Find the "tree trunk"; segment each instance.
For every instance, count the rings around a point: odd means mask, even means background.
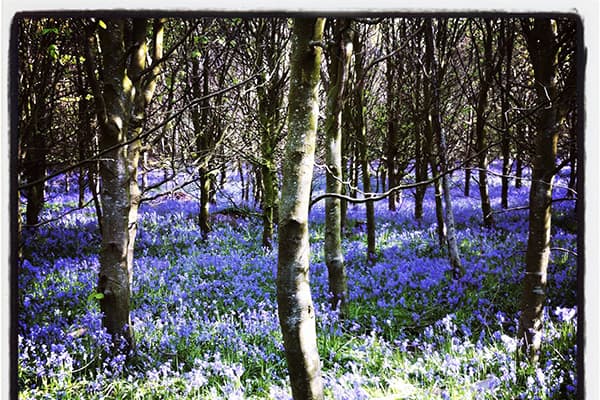
[[[555,165],[559,127],[558,105],[547,102],[556,99],[556,68],[554,62],[558,48],[551,19],[535,19],[534,26],[530,28],[528,21],[523,21],[523,31],[527,41],[530,59],[533,66],[534,74],[537,83],[536,88],[538,103],[547,105],[540,108],[535,141],[535,155],[533,160],[532,177],[529,200],[529,231],[526,256],[526,271],[524,279],[519,326],[519,337],[523,339],[522,350],[534,364],[538,361],[543,327],[543,310],[547,280],[547,269],[550,251],[552,184]]]
[[[277,216],[278,204],[278,191],[277,174],[275,158],[276,147],[281,129],[281,108],[283,103],[284,89],[284,78],[279,61],[280,54],[283,50],[280,40],[281,20],[275,19],[260,19],[256,32],[256,52],[257,64],[266,70],[259,75],[259,83],[257,87],[258,107],[258,116],[260,124],[261,140],[261,163],[263,223],[262,245],[268,249],[272,249],[273,226]]]
[[[101,127],[100,146],[101,150],[116,147],[105,154],[100,164],[100,176],[102,180],[101,198],[103,207],[102,238],[100,257],[100,268],[97,292],[104,296],[100,300],[100,308],[103,314],[103,324],[114,339],[116,344],[120,344],[123,339],[126,351],[134,347],[134,340],[130,317],[130,275],[127,261],[129,240],[128,227],[130,205],[127,146],[121,144],[126,140],[129,118],[127,111],[131,106],[131,82],[126,72],[125,61],[124,20],[111,20],[106,22],[107,28],[99,30],[100,42],[103,56],[103,88],[102,99],[96,99],[104,104],[105,110],[99,117]]]
[[[320,362],[317,346],[314,308],[311,296],[309,281],[309,260],[310,250],[308,230],[308,211],[313,170],[318,112],[318,90],[322,49],[317,46],[313,46],[311,42],[321,42],[325,20],[321,18],[297,19],[293,22],[288,124],[288,134],[283,169],[283,179],[278,232],[279,240],[277,287],[278,310],[292,390],[293,399],[323,399],[323,387]]]
[[[211,148],[210,138],[208,130],[209,107],[210,107],[209,101],[206,99],[201,101],[198,107],[194,107],[191,114],[196,138],[195,143],[199,165],[200,207],[198,219],[198,223],[203,240],[207,240],[209,232],[211,231],[210,218],[210,200],[211,178],[209,168],[209,152]],[[192,92],[195,98],[201,98],[207,96],[209,91],[209,51],[205,48],[202,72],[200,75],[200,63],[198,57],[192,57]]]
[[[515,188],[519,189],[520,188],[522,187],[523,165],[523,161],[521,156],[517,153],[516,157],[516,161],[515,182]]]
[[[358,157],[360,160],[362,175],[363,190],[365,198],[373,196],[372,195],[368,157],[368,144],[366,120],[366,111],[364,87],[366,77],[364,76],[363,61],[363,44],[358,34],[354,36],[355,58],[355,67],[357,83],[355,90],[355,99],[356,103],[355,112],[355,125],[359,136],[358,145]],[[374,202],[369,201],[365,203],[366,211],[367,245],[367,260],[373,260],[376,258],[376,238],[374,208]]]
[[[493,33],[490,19],[485,19],[485,28],[483,42],[484,49],[483,62],[479,69],[479,89],[476,108],[475,143],[478,156],[478,176],[479,180],[478,184],[481,203],[481,208],[483,215],[483,222],[485,227],[492,227],[494,223],[488,188],[487,177],[487,148],[485,128],[486,117],[485,113],[488,101],[488,92],[490,88],[494,72],[492,48],[492,37]]]
[[[42,179],[45,177],[46,161],[45,141],[42,135],[37,131],[32,134],[32,141],[29,145],[26,153],[24,165],[25,169],[25,177],[27,182],[32,182],[40,180],[42,181],[35,184],[25,190],[26,204],[26,225],[32,227],[39,223],[39,217],[44,205],[45,183]]]
[[[330,84],[327,99],[327,111],[325,124],[326,138],[326,163],[327,167],[326,184],[326,193],[342,194],[342,113],[349,66],[352,52],[352,42],[350,36],[350,24],[348,20],[338,18],[335,22],[334,32],[335,42],[331,52],[331,60],[329,68]],[[341,246],[341,200],[336,198],[326,198],[325,232],[324,245],[325,260],[328,271],[329,287],[332,309],[339,307],[341,316],[346,315],[347,280],[343,254]]]
[[[422,89],[421,80],[421,75],[417,73],[415,88],[413,114],[415,142],[415,177],[417,182],[421,182],[427,179],[428,152],[427,141],[424,137],[424,130],[425,124],[419,98]],[[414,216],[416,220],[420,222],[423,216],[423,203],[427,188],[425,185],[420,185],[415,190],[415,199]]]
[[[426,19],[427,27],[425,31],[426,43],[426,50],[431,67],[430,72],[432,91],[431,106],[430,113],[431,127],[434,135],[436,136],[438,148],[438,156],[440,167],[440,172],[444,173],[448,170],[446,136],[441,124],[440,105],[440,83],[442,78],[439,71],[434,39],[434,28],[431,19]],[[447,242],[451,267],[454,278],[457,279],[464,274],[464,269],[461,262],[456,238],[454,217],[451,198],[449,180],[448,175],[443,175],[441,179],[442,190],[445,206],[445,215]]]
[[[129,239],[127,261],[130,277],[130,283],[133,276],[133,265],[135,241],[137,233],[138,219],[138,212],[142,195],[138,180],[139,162],[142,146],[142,142],[139,136],[142,132],[144,122],[146,118],[146,109],[152,98],[156,87],[156,80],[160,71],[159,67],[153,68],[149,74],[142,75],[147,66],[148,50],[146,42],[146,36],[148,28],[148,19],[133,18],[133,55],[128,70],[135,89],[133,103],[132,116],[128,133],[128,140],[132,141],[128,148],[129,195],[130,199],[129,219],[128,221]],[[154,22],[153,31],[154,60],[162,59],[163,49],[164,20],[158,19]]]
[[[501,205],[503,209],[508,209],[508,192],[510,180],[510,134],[508,121],[509,101],[511,86],[513,39],[514,41],[513,28],[511,19],[502,20],[503,26],[503,34],[504,44],[503,48],[504,74],[504,80],[502,89],[501,112],[502,110],[501,120],[502,142],[501,147],[503,163],[502,165],[501,192]]]
[[[398,126],[395,106],[396,102],[396,94],[394,88],[394,84],[395,78],[393,72],[392,73],[394,66],[390,58],[388,58],[386,73],[387,83],[387,155],[386,162],[388,178],[388,187],[391,188],[397,186],[398,182],[396,168],[396,156],[398,144]],[[388,209],[391,211],[396,211],[396,205],[399,192],[393,192],[388,197]]]

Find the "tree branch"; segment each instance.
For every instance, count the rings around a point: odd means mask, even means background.
[[[188,109],[206,100],[223,94],[238,88],[249,82],[257,76],[259,72],[257,72],[244,80],[227,88],[219,90],[215,92],[199,98],[195,99],[155,127],[128,140],[100,151],[94,156],[90,158],[82,160],[60,170],[50,174],[43,178],[39,179],[21,185],[16,189],[20,191],[56,177],[88,163],[97,161],[100,157],[120,147],[128,145],[137,140],[147,137],[161,128],[171,121],[177,118]]]

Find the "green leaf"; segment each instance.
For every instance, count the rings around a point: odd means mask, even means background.
[[[51,33],[58,34],[59,33],[57,28],[53,27],[55,28],[45,28],[43,29],[41,34],[44,35],[49,34],[47,33]]]
[[[55,60],[57,60],[59,53],[58,46],[55,44],[51,44],[48,48],[48,52],[51,58]]]
[[[105,297],[103,293],[92,292],[88,297],[87,299],[88,301],[101,300]]]
[[[192,57],[195,58],[199,58],[201,56],[201,52],[197,49],[192,52]]]
[[[98,24],[101,28],[106,30],[107,29],[107,25],[106,24],[103,20],[99,20],[98,23]]]

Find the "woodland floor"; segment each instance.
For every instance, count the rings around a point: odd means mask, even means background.
[[[234,173],[212,209],[214,229],[205,243],[196,224],[197,202],[191,195],[161,198],[141,206],[133,284],[132,317],[138,350],[127,365],[123,356],[103,357],[108,344],[94,292],[99,265],[98,258],[100,238],[92,205],[24,234],[24,258],[18,264],[18,378],[20,399],[180,399],[291,398],[276,309],[275,284],[277,249],[270,251],[261,248],[261,221],[258,216],[236,217],[217,212],[231,206],[230,199],[254,212],[254,205],[239,203],[239,181]],[[404,191],[396,212],[388,212],[386,200],[376,204],[378,259],[367,263],[363,205],[349,206],[344,244],[350,294],[350,313],[344,322],[328,309],[326,269],[323,254],[324,218],[323,203],[311,209],[311,282],[317,317],[317,332],[327,397],[334,399],[537,399],[574,399],[576,383],[577,261],[577,226],[573,200],[553,204],[552,254],[549,268],[545,326],[541,362],[536,368],[516,359],[516,328],[527,236],[527,209],[497,213],[494,229],[482,229],[479,193],[473,181],[470,198],[463,197],[463,177],[457,172],[453,177],[453,196],[460,252],[467,272],[459,281],[452,280],[445,251],[439,246],[436,235],[433,189],[427,189],[424,220],[418,224],[413,217],[413,193]],[[65,193],[63,180],[50,183],[43,218],[50,219],[77,205],[77,187]],[[510,188],[510,208],[528,203],[528,183],[520,189]],[[494,210],[500,210],[500,179],[490,176],[490,190]],[[565,198],[564,179],[557,176],[554,198]],[[323,187],[324,178],[316,177],[315,188]]]

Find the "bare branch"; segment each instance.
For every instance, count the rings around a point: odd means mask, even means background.
[[[147,137],[161,128],[171,121],[177,118],[188,109],[206,100],[220,95],[241,87],[256,77],[259,73],[259,71],[244,80],[227,88],[219,90],[215,92],[199,98],[195,99],[175,113],[158,125],[148,131],[135,136],[128,140],[113,146],[107,148],[101,151],[91,158],[85,159],[75,163],[56,172],[50,174],[43,178],[39,179],[21,185],[16,189],[19,191],[23,190],[61,175],[76,168],[91,162],[95,162],[102,156],[120,147],[128,145],[140,139]]]

